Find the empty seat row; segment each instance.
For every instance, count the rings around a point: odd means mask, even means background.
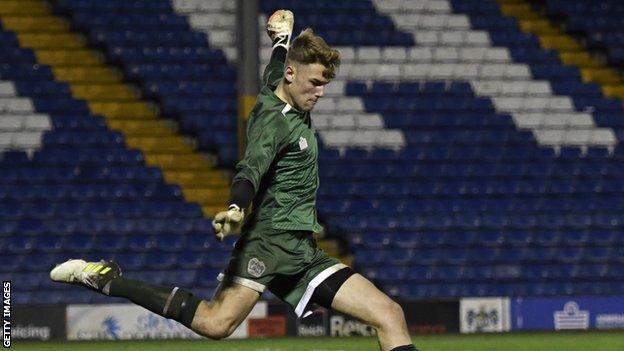
[[[113,185],[91,184],[87,185],[75,184],[57,184],[53,183],[46,185],[31,185],[17,184],[0,186],[0,200],[5,201],[36,201],[40,200],[51,201],[94,201],[98,200],[115,201],[134,199],[179,197],[181,192],[179,186],[167,186],[159,184],[162,180],[161,169],[122,169],[112,177],[106,177]],[[135,187],[139,183],[147,184],[149,186]],[[98,178],[90,178],[94,181]]]
[[[438,230],[411,232],[381,232],[369,231],[361,233],[350,233],[350,245],[357,250],[362,248],[377,249],[410,248],[465,247],[474,247],[478,246],[491,247],[522,247],[575,246],[624,246],[624,239],[621,234],[622,230],[618,229],[611,229],[595,230],[587,228],[580,230],[564,230],[560,229],[550,230],[517,230],[485,229],[481,231],[475,230],[460,230],[450,231]]]
[[[152,235],[167,234],[174,234],[207,233],[206,238],[214,241],[211,220],[206,218],[151,218],[147,217],[137,218],[89,218],[77,212],[73,218],[67,219],[38,219],[34,218],[10,221],[1,221],[0,226],[0,234],[4,236],[18,235],[20,241],[23,236],[38,236],[47,234],[64,235],[79,234],[83,233],[96,234],[104,233],[113,235],[136,234]]]
[[[201,210],[198,204],[192,203],[180,202],[175,201],[153,201],[155,202],[143,201],[136,203],[127,201],[115,202],[64,202],[52,203],[26,202],[14,203],[7,201],[0,205],[0,217],[4,220],[18,220],[24,218],[59,219],[67,218],[68,219],[80,217],[89,218],[183,218],[198,218],[202,216]]]
[[[139,0],[122,1],[116,0],[108,1],[104,3],[94,3],[90,1],[80,0],[62,0],[58,2],[65,7],[78,11],[88,11],[115,12],[119,12],[125,14],[135,12],[139,13],[154,12],[171,12],[171,5],[169,1],[165,0],[155,0],[151,1]]]
[[[324,163],[319,173],[328,179],[344,179],[343,175],[350,174],[352,180],[358,179],[385,180],[389,187],[395,184],[406,187],[406,191],[413,189],[419,192],[423,187],[446,188],[448,193],[463,193],[460,188],[482,187],[485,193],[487,188],[491,187],[490,193],[514,193],[514,187],[520,192],[522,188],[530,189],[535,188],[535,192],[548,193],[550,189],[565,192],[573,192],[577,185],[603,186],[603,192],[613,191],[618,192],[622,185],[617,178],[624,173],[624,166],[614,162],[596,160],[596,164],[562,160],[556,163],[545,158],[541,161],[513,164],[515,158],[511,157],[504,162],[478,165],[466,165],[472,161],[487,153],[472,150],[464,153],[463,163],[453,164],[453,160],[461,163],[462,158],[452,156],[448,153],[430,159],[439,161],[450,160],[436,164],[425,164],[415,165],[396,163],[383,164],[375,170],[370,168],[372,160],[345,162],[341,165],[334,162],[330,164]],[[572,176],[581,176],[585,178],[594,178],[593,182],[586,179],[572,180]],[[416,179],[420,180],[420,184],[409,184]],[[489,178],[479,180],[473,178]]]
[[[108,57],[112,60],[126,64],[141,64],[154,63],[177,64],[191,63],[204,64],[208,63],[213,65],[225,63],[225,57],[222,51],[201,47],[145,47],[137,48],[132,46],[128,47],[112,46],[108,53]]]
[[[621,294],[624,290],[624,284],[621,282],[592,282],[549,282],[543,283],[527,282],[525,283],[521,282],[505,284],[501,283],[445,284],[386,284],[381,287],[391,295],[414,299],[435,299],[443,297],[460,297],[464,296],[479,297],[519,296],[517,297],[530,296],[603,295],[616,295]]]
[[[90,32],[91,40],[100,44],[105,43],[119,47],[144,47],[164,45],[168,44],[172,46],[189,46],[202,45],[206,43],[207,38],[205,33],[201,33],[185,31],[149,31],[127,30],[112,30],[97,30]]]
[[[162,80],[173,80],[171,81],[183,80],[187,81],[192,80],[197,80],[227,82],[231,82],[236,79],[234,67],[226,66],[219,67],[208,64],[174,64],[170,63],[164,64],[158,64],[142,63],[140,64],[131,64],[124,67],[125,73],[130,79],[151,81]]]
[[[592,280],[599,281],[607,276],[616,277],[620,279],[624,278],[624,270],[617,265],[597,264],[553,264],[551,265],[509,265],[475,266],[392,266],[383,268],[377,267],[370,267],[363,270],[363,274],[370,278],[383,284],[389,284],[407,281],[415,283],[447,282],[494,281],[523,281],[536,282]]]
[[[123,252],[134,253],[148,253],[153,261],[158,261],[162,256],[167,256],[167,260],[171,261],[169,266],[175,264],[176,256],[184,255],[188,252],[198,251],[205,252],[215,249],[227,254],[230,250],[226,245],[217,243],[215,238],[208,233],[202,233],[183,236],[178,234],[156,235],[135,234],[131,235],[92,235],[85,233],[68,236],[52,235],[36,237],[28,236],[9,236],[1,239],[8,253],[17,254],[33,253],[33,259],[38,256],[41,260],[46,259],[49,264],[54,258],[48,253],[71,253],[85,255],[90,254],[119,253]],[[214,256],[218,253],[206,253],[206,256]],[[33,270],[38,270],[42,267],[36,268],[29,268]]]
[[[583,215],[577,214],[554,213],[550,214],[541,214],[519,213],[521,214],[488,212],[482,214],[466,212],[449,215],[436,214],[422,215],[415,213],[403,213],[392,216],[384,215],[375,216],[370,213],[363,212],[359,215],[335,215],[329,220],[330,224],[340,228],[347,232],[384,231],[417,231],[425,229],[434,230],[487,229],[491,230],[510,229],[555,231],[565,229],[573,229],[577,230],[587,228],[606,230],[621,227],[624,223],[624,217],[617,214],[608,214],[596,213]]]
[[[535,248],[437,248],[393,250],[373,250],[369,249],[355,251],[355,264],[361,267],[368,266],[391,265],[420,265],[443,264],[454,265],[506,263],[504,264],[549,263],[606,263],[621,264],[624,260],[624,247],[615,248],[601,247],[591,247],[587,248],[577,247],[560,247],[548,248],[539,247]]]
[[[145,82],[146,90],[150,96],[160,97],[163,98],[175,96],[181,96],[200,98],[205,98],[208,96],[232,96],[235,92],[235,86],[230,82],[226,83],[220,82],[195,82],[191,81],[183,82]]]

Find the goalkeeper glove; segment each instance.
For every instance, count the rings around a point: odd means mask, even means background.
[[[240,234],[240,232],[244,216],[244,210],[235,204],[229,206],[228,211],[223,211],[218,213],[215,217],[212,223],[213,228],[216,236],[219,241],[223,241],[225,237],[229,235]]]
[[[276,10],[269,18],[267,22],[267,32],[272,41],[274,50],[277,46],[281,46],[288,50],[289,45],[292,34],[294,23],[294,14],[288,10]]]

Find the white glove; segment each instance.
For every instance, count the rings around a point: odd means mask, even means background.
[[[273,43],[273,49],[277,46],[282,46],[288,50],[290,40],[294,24],[294,13],[288,10],[276,10],[269,18],[267,22],[267,32]]]
[[[219,241],[223,241],[226,236],[231,235],[240,234],[240,232],[244,216],[244,210],[239,208],[235,203],[229,206],[228,211],[223,211],[218,213],[215,217],[212,223],[213,228],[216,236]]]

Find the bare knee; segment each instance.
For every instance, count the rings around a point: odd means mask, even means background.
[[[259,298],[260,294],[256,291],[241,285],[235,285],[229,286],[221,286],[211,301],[202,301],[196,311],[191,325],[191,329],[199,334],[208,338],[217,340],[229,337],[249,313]]]
[[[376,324],[375,327],[383,329],[396,329],[405,324],[404,313],[402,307],[397,303],[390,299],[388,299],[382,303],[378,305],[373,315],[376,316],[375,321]]]
[[[198,313],[195,317],[192,324],[192,329],[199,334],[205,337],[215,340],[223,339],[231,335],[238,325],[236,317],[217,316],[211,313]]]
[[[214,340],[218,340],[223,339],[229,336],[233,333],[236,328],[235,322],[233,320],[221,319],[207,319],[193,324],[193,330],[201,335]]]

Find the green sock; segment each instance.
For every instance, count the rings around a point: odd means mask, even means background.
[[[163,286],[152,284],[137,280],[121,277],[112,280],[108,285],[104,287],[103,292],[110,296],[123,297],[159,315],[179,321],[184,325],[190,328],[194,316],[197,308],[201,300],[192,294],[177,287]]]

